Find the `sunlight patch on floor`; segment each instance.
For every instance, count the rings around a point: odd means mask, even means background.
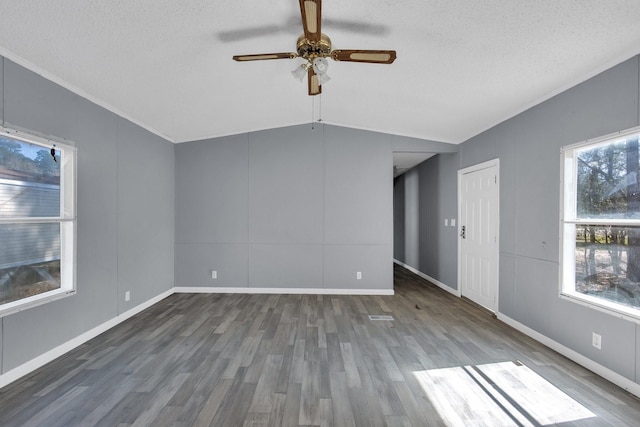
[[[503,362],[473,366],[456,367],[421,371],[415,371],[414,375],[447,426],[489,425],[494,426],[543,426],[595,417],[596,415],[530,369],[519,362]]]

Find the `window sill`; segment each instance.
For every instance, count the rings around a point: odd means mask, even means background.
[[[606,301],[601,299],[578,293],[568,292],[560,292],[560,298],[610,315],[624,320],[636,323],[640,323],[640,310]]]
[[[4,317],[13,314],[41,305],[70,296],[75,295],[76,291],[72,289],[57,289],[30,297],[4,304],[0,308],[0,317]]]

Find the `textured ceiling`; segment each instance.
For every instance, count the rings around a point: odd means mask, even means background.
[[[330,62],[328,73],[333,79],[324,85],[321,100],[307,96],[306,85],[295,81],[290,73],[301,60],[285,60],[238,63],[230,59],[235,54],[295,51],[296,37],[302,33],[297,0],[252,0],[246,1],[198,0],[66,0],[62,1],[0,0],[0,54],[5,56],[172,141],[180,142],[309,122],[320,118],[327,123],[458,144],[490,127],[640,52],[640,1],[608,0],[324,0],[323,5],[323,32],[331,38],[335,49],[397,49],[398,59],[391,65]]]

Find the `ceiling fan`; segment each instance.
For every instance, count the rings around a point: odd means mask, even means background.
[[[262,60],[303,58],[307,61],[291,73],[302,80],[305,73],[308,78],[308,92],[310,96],[319,95],[322,90],[322,86],[329,78],[326,73],[328,65],[326,58],[330,57],[335,61],[391,64],[396,58],[396,50],[332,50],[331,40],[326,35],[321,33],[321,16],[322,0],[299,0],[304,33],[298,38],[296,52],[239,55],[233,56],[234,60],[241,62]]]

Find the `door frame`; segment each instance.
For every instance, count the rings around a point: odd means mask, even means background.
[[[495,168],[496,180],[497,201],[496,218],[497,223],[496,232],[495,259],[496,278],[495,299],[495,314],[499,313],[499,291],[500,273],[499,269],[500,239],[500,158],[494,158],[494,159],[477,164],[458,170],[457,176],[458,206],[457,249],[457,279],[458,295],[462,297],[464,294],[462,290],[461,275],[461,257],[462,247],[460,239],[461,228],[462,200],[462,195],[461,186],[462,176],[485,169],[491,168]]]

